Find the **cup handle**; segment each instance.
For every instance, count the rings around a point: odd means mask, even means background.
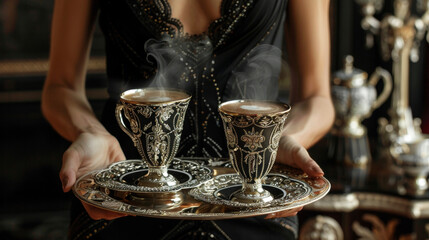
[[[386,101],[390,94],[392,90],[392,79],[391,74],[387,71],[380,67],[377,67],[374,73],[372,74],[368,83],[373,86],[375,86],[380,79],[380,78],[383,80],[384,86],[382,91],[374,102],[372,106],[372,110],[376,109],[379,107]]]
[[[124,108],[125,107],[121,104],[119,102],[116,106],[115,114],[118,124],[123,131],[124,132],[133,140],[135,147],[137,144],[136,139],[132,132],[127,128],[123,120],[122,111]]]

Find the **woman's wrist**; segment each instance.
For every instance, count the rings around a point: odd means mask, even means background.
[[[106,130],[104,126],[100,123],[98,124],[94,124],[86,126],[85,127],[78,130],[76,138],[80,135],[84,133],[87,133],[97,135],[110,135],[108,136],[112,135]]]
[[[291,113],[286,121],[282,136],[287,136],[289,137],[306,148],[309,148],[322,138],[329,130],[333,124],[334,116],[334,112],[332,103],[330,98],[317,96],[295,104],[292,107]]]

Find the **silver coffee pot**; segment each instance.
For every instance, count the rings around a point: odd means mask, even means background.
[[[354,58],[349,55],[345,57],[344,65],[344,69],[334,73],[332,77],[331,88],[331,92],[336,114],[335,122],[331,132],[330,149],[328,154],[330,158],[334,158],[339,161],[344,161],[354,166],[359,166],[366,165],[371,158],[368,143],[365,126],[362,125],[362,120],[370,117],[373,111],[386,101],[390,94],[392,89],[392,80],[389,72],[379,67],[375,71],[368,80],[368,74],[360,69],[354,68],[353,64]],[[376,85],[380,79],[383,81],[383,88],[380,94],[377,94]]]
[[[344,69],[336,72],[333,75],[331,87],[332,87],[332,96],[336,113],[336,119],[334,129],[339,134],[354,137],[358,137],[362,136],[366,133],[366,129],[361,123],[361,121],[367,118],[372,114],[373,110],[377,108],[386,101],[390,94],[392,89],[392,80],[389,72],[379,67],[375,71],[367,81],[368,74],[360,69],[354,68],[353,63],[353,57],[349,55],[345,57],[344,65]],[[375,86],[380,79],[383,79],[384,86],[377,98],[377,93]]]

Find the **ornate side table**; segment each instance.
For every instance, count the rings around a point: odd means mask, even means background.
[[[310,151],[311,155],[320,160],[319,163],[325,171],[325,175],[332,185],[330,193],[321,200],[308,205],[299,213],[300,225],[300,239],[337,239],[341,240],[356,239],[429,239],[429,193],[425,193],[418,196],[402,195],[397,192],[395,180],[392,176],[390,167],[378,158],[374,156],[374,161],[366,168],[342,166],[327,158],[318,150],[326,149],[326,142],[322,142]]]

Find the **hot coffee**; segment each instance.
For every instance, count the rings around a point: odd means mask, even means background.
[[[219,110],[225,113],[231,114],[242,115],[264,115],[281,114],[289,111],[290,107],[285,104],[277,102],[265,101],[243,100],[238,100],[234,101],[230,101],[225,103],[220,106]]]
[[[129,103],[138,104],[164,104],[179,101],[191,97],[186,93],[181,91],[147,88],[149,89],[134,89],[126,91],[121,95],[121,99]]]

